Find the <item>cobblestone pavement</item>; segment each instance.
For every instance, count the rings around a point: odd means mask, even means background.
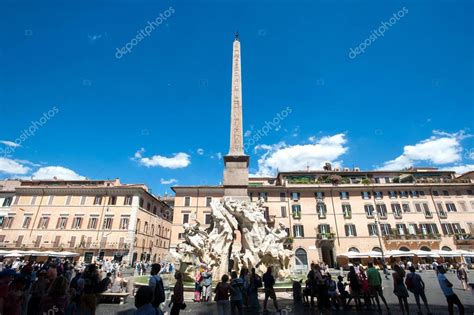
[[[446,300],[440,288],[434,271],[424,271],[421,275],[426,285],[426,293],[432,314],[448,314]],[[317,309],[293,304],[291,293],[279,292],[277,295],[279,306],[282,310],[281,315],[291,315],[322,314]],[[185,299],[188,307],[180,314],[212,315],[217,313],[215,302],[205,303],[196,303],[192,302],[193,292],[185,292]],[[464,305],[466,315],[474,315],[474,291],[470,290],[466,291],[462,290],[461,285],[455,274],[450,273],[446,275],[454,285],[454,290]],[[133,297],[130,297],[125,305],[100,304],[97,310],[97,315],[109,315],[116,314],[127,315],[132,314],[135,309],[133,303]],[[392,292],[392,280],[384,280],[384,294],[390,307],[392,315],[401,314],[396,296]],[[333,311],[334,314],[381,314],[374,310],[363,309],[357,312],[354,308],[348,311]],[[409,300],[410,308],[410,314],[417,314],[417,310],[413,294],[410,294]],[[277,314],[274,309],[270,300],[268,306],[270,312],[266,314]],[[262,306],[264,295],[259,293],[259,298]],[[382,314],[388,314],[384,307]],[[255,314],[255,312],[249,312],[245,314]],[[426,314],[425,308],[421,309]],[[456,306],[455,308],[455,314],[457,314]],[[474,273],[470,278],[474,277]],[[329,311],[324,314],[329,314]]]

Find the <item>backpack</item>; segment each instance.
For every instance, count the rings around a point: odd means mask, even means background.
[[[411,274],[407,275],[407,276],[405,280],[405,284],[408,290],[413,290],[413,276],[414,275]]]
[[[159,278],[159,280],[154,276],[156,280],[156,284],[154,292],[154,296],[152,304],[154,307],[158,307],[160,304],[166,300],[163,282],[161,278]]]

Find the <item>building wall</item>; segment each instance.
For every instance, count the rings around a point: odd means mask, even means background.
[[[8,249],[63,250],[79,252],[83,260],[85,252],[92,253],[95,258],[100,252],[104,252],[105,258],[111,259],[117,254],[123,255],[123,260],[129,262],[133,259],[158,261],[168,254],[171,235],[171,219],[164,219],[172,216],[172,209],[148,193],[145,189],[138,187],[131,188],[126,186],[112,187],[89,186],[85,187],[33,187],[23,186],[16,189],[16,196],[13,203],[7,212],[0,230],[0,246]],[[45,218],[49,218],[49,224],[44,224]],[[64,226],[59,222],[65,220]],[[100,204],[97,197],[101,197]],[[92,222],[96,220],[95,227]],[[82,218],[81,224],[77,223]]]
[[[457,235],[470,234],[471,239],[474,232],[474,185],[468,182],[456,183],[409,183],[403,184],[391,182],[391,179],[382,176],[380,183],[362,184],[291,184],[284,180],[264,180],[256,184],[259,179],[252,179],[248,190],[253,202],[257,201],[258,197],[266,195],[264,207],[268,207],[268,219],[271,224],[284,223],[289,229],[289,233],[294,239],[293,250],[304,249],[308,257],[308,263],[317,261],[334,262],[339,254],[346,252],[355,247],[361,252],[381,249],[385,251],[405,247],[415,251],[425,247],[432,250],[441,249],[446,246],[453,250],[458,249],[474,250],[474,240],[457,240]],[[202,188],[198,197],[197,187],[175,187],[175,213],[173,227],[178,232],[173,235],[171,242],[171,249],[175,248],[177,243],[183,241],[178,234],[183,232],[183,214],[190,213],[197,216],[200,223],[204,223],[204,214],[210,212],[210,208],[205,207],[206,196],[213,196],[218,199],[222,198],[222,189],[217,186]],[[379,204],[386,204],[386,217],[381,217],[377,220],[381,225],[390,224],[391,230],[375,225],[381,235],[380,239],[376,234],[369,235],[368,224],[375,224],[375,216],[368,216],[364,206],[371,205],[375,210]],[[319,217],[317,209],[317,201],[325,203],[327,211],[325,217]],[[346,236],[346,224],[355,226],[356,236]],[[331,227],[328,236],[318,230],[319,224],[327,224]],[[431,224],[436,226],[437,232],[429,233],[429,226],[425,231],[419,224]],[[452,231],[444,231],[441,225],[446,223],[459,225]],[[293,216],[292,209],[294,205],[299,205],[301,209],[301,216]],[[304,236],[295,236],[295,226],[303,226]],[[395,215],[391,204],[400,204],[400,217]],[[350,205],[351,215],[346,217],[343,212],[343,205]],[[410,236],[409,224],[416,224],[418,229]],[[448,212],[446,203],[454,204],[456,211]],[[401,198],[400,191],[418,191]],[[340,192],[349,192],[348,200],[341,199]],[[397,228],[396,224],[405,224],[404,235]],[[324,198],[317,200],[315,192],[324,192]],[[361,192],[370,192],[370,198],[364,199]],[[441,204],[446,215],[441,214],[437,204]],[[396,197],[390,197],[389,191],[397,191]],[[404,211],[401,204],[407,204],[410,211]],[[432,215],[425,215],[424,203]],[[190,206],[185,206],[186,197],[190,197]],[[382,196],[377,198],[375,192],[382,192]]]

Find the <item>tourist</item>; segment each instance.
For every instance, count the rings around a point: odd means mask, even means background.
[[[328,272],[326,275],[326,285],[328,289],[328,296],[330,300],[330,304],[331,304],[333,310],[337,310],[339,309],[339,305],[337,291],[337,286],[336,282],[332,279],[331,274]]]
[[[240,272],[239,278],[243,281],[243,283],[244,289],[242,293],[243,297],[243,305],[246,307],[248,307],[248,296],[249,278],[250,278],[249,271],[247,268],[243,267]]]
[[[310,267],[310,271],[308,272],[307,279],[307,285],[310,290],[311,301],[310,303],[313,308],[314,305],[314,298],[316,295],[316,291],[317,289],[316,284],[315,265],[314,263],[311,263]]]
[[[348,307],[350,302],[353,298],[354,299],[356,307],[356,308],[360,308],[360,300],[361,286],[358,275],[357,276],[356,270],[354,266],[350,266],[350,270],[347,276],[347,280],[349,281],[350,295],[349,299],[347,302]]]
[[[25,291],[27,283],[25,277],[18,276],[10,283],[9,287],[8,292],[5,298],[3,312],[2,314],[11,315],[22,315],[22,305],[25,299]]]
[[[97,288],[99,283],[99,278],[97,268],[95,264],[88,265],[81,278],[78,282],[78,287],[83,293],[82,299],[82,303],[87,310],[94,314],[97,304],[96,297],[95,293],[97,292]]]
[[[311,290],[310,282],[311,281],[307,280],[305,282],[305,288],[303,290],[303,301],[306,306],[309,306],[310,304],[310,299],[312,288]]]
[[[293,300],[294,303],[301,303],[302,301],[302,280],[298,281],[294,280],[292,284]]]
[[[99,282],[98,289],[97,293],[101,293],[106,292],[111,286],[111,282],[112,284],[111,277],[112,275],[109,271],[106,275],[106,277],[104,278]]]
[[[135,297],[135,306],[137,309],[134,313],[134,315],[156,315],[156,309],[152,304],[153,296],[153,292],[152,288],[145,286],[141,286],[137,291]]]
[[[274,306],[277,312],[279,312],[278,304],[277,304],[275,291],[274,289],[275,279],[273,275],[272,274],[272,267],[267,267],[267,272],[263,275],[263,279],[265,295],[263,306],[264,312],[267,312],[267,306],[268,298],[272,298]]]
[[[404,283],[405,271],[397,264],[396,263],[393,267],[394,271],[392,275],[394,283],[394,291],[393,289],[394,294],[398,297],[399,305],[403,314],[409,314],[409,307],[407,299],[409,295],[406,287]]]
[[[363,267],[361,266],[359,266],[359,272],[358,277],[359,275],[359,281],[361,285],[361,294],[362,294],[364,298],[364,302],[367,308],[370,308],[371,304],[369,288],[369,284],[368,279]]]
[[[124,283],[123,279],[122,274],[119,270],[118,272],[117,270],[116,275],[112,284],[111,289],[110,291],[113,293],[118,293],[122,292],[123,288],[122,288]]]
[[[318,309],[322,310],[325,307],[329,305],[328,291],[326,286],[326,282],[322,274],[320,265],[319,264],[315,264],[315,274],[314,272],[315,277],[316,291]]]
[[[46,295],[49,287],[50,283],[46,276],[47,272],[45,270],[41,270],[38,274],[37,280],[32,284],[30,292],[31,295],[28,303],[27,312],[28,315],[33,315],[38,313],[38,306],[40,302],[42,297]]]
[[[416,270],[414,266],[410,266],[409,269],[410,273],[406,277],[405,283],[408,290],[414,294],[419,314],[421,314],[420,296],[423,301],[426,309],[429,315],[431,313],[429,307],[425,293],[425,285],[420,275],[416,274]]]
[[[195,302],[200,302],[201,300],[201,292],[202,288],[201,284],[202,278],[201,270],[198,268],[197,267],[194,279],[195,281],[194,299],[192,300]]]
[[[149,287],[152,289],[153,293],[152,305],[156,308],[158,313],[162,315],[162,312],[160,306],[161,303],[165,302],[166,298],[165,293],[163,281],[160,275],[159,274],[161,269],[161,265],[159,264],[152,264],[150,272],[151,276],[149,280]]]
[[[385,298],[383,294],[382,283],[382,279],[379,272],[374,266],[372,262],[369,262],[368,265],[367,275],[369,287],[369,290],[370,294],[374,296],[379,311],[381,309],[379,300],[379,296],[381,298],[387,309],[389,312],[389,307]]]
[[[212,292],[212,272],[206,267],[205,271],[202,274],[202,301],[207,302],[210,300]]]
[[[347,292],[346,287],[347,285],[348,284],[343,282],[343,276],[338,276],[337,289],[338,287],[339,297],[340,301],[343,308],[346,308],[346,300],[350,298],[349,292]]]
[[[64,314],[67,306],[69,302],[69,298],[67,294],[68,283],[66,278],[62,276],[58,276],[51,285],[48,291],[48,294],[42,298],[40,304],[40,308],[43,314],[45,313],[48,314],[53,310],[55,314]]]
[[[231,294],[233,291],[233,289],[228,282],[229,281],[229,277],[225,274],[221,277],[221,282],[218,283],[214,291],[215,293],[215,299],[217,306],[217,314],[220,315],[226,315],[230,314],[230,307],[229,298]]]
[[[249,278],[248,291],[249,302],[249,306],[253,312],[259,313],[260,305],[258,299],[258,289],[262,287],[263,286],[262,281],[262,279],[256,273],[255,268],[252,268],[251,271]]]
[[[448,305],[448,309],[449,315],[454,314],[454,305],[457,305],[458,310],[460,315],[464,315],[464,307],[458,297],[452,290],[453,284],[446,278],[445,273],[446,272],[443,266],[437,266],[437,272],[438,272],[437,276],[439,284],[446,298]]]
[[[468,277],[464,262],[463,264],[459,264],[459,266],[457,269],[457,276],[461,283],[464,290],[468,290]]]
[[[236,271],[232,271],[231,276],[231,282],[230,284],[233,290],[231,293],[231,303],[230,301],[231,314],[233,315],[237,314],[242,315],[243,313],[243,294],[245,290],[244,289],[244,280],[239,277],[237,277],[237,273]]]
[[[181,272],[177,271],[173,277],[177,280],[173,289],[173,294],[171,297],[171,303],[173,304],[170,313],[170,315],[178,315],[180,312],[180,310],[185,308],[187,304],[184,304],[184,289],[182,280],[182,276]]]

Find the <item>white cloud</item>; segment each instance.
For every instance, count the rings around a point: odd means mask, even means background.
[[[147,167],[152,167],[161,166],[159,167],[174,169],[187,167],[190,163],[190,155],[182,152],[173,154],[173,157],[167,157],[159,155],[155,155],[150,157],[143,157],[143,153],[146,151],[142,148],[136,152],[133,159],[137,161],[140,164]]]
[[[44,179],[51,179],[72,180],[83,180],[87,178],[78,174],[72,170],[61,166],[49,166],[47,167],[42,167],[37,170],[33,173],[31,177],[35,180]]]
[[[403,154],[392,160],[386,162],[378,169],[389,170],[398,170],[413,166],[418,162],[421,162],[433,164],[446,164],[458,162],[462,160],[462,153],[461,140],[470,136],[465,134],[463,130],[456,133],[448,133],[440,131],[433,131],[434,135],[427,139],[421,141],[414,145],[407,145],[404,147]]]
[[[27,174],[30,170],[30,168],[23,165],[17,161],[8,158],[2,157],[0,157],[0,173],[13,174],[17,174],[22,175]]]
[[[0,143],[1,143],[7,146],[16,148],[21,146],[21,145],[11,141],[4,140],[0,141]]]
[[[203,155],[204,153],[204,149],[200,148],[199,147],[196,151],[198,155]]]
[[[340,166],[342,162],[338,160],[348,149],[345,145],[347,141],[345,134],[342,133],[331,136],[322,137],[319,141],[314,138],[314,143],[303,145],[288,145],[284,142],[272,145],[259,145],[255,147],[255,151],[267,150],[258,160],[258,172],[252,176],[271,176],[275,175],[276,171],[305,170],[308,166],[312,169],[321,169],[325,162],[330,162],[335,166]]]
[[[161,178],[160,181],[160,183],[166,185],[173,184],[178,182],[178,180],[173,178],[169,179],[167,179]]]
[[[452,171],[453,171],[457,174],[463,174],[470,171],[474,171],[474,164],[467,164],[463,165],[457,165],[449,167],[442,168],[441,170]]]

